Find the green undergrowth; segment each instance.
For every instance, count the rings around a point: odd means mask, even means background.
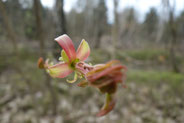
[[[90,62],[92,62],[92,64],[105,62],[109,60],[110,59],[110,55],[108,51],[107,53],[107,51],[98,49],[99,50],[96,49],[92,51],[89,58],[90,58]]]
[[[163,71],[162,72],[154,70],[149,71],[147,70],[129,70],[127,74],[127,81],[132,82],[139,82],[139,83],[155,85],[162,84],[162,83],[171,85],[172,87],[181,88],[179,87],[184,87],[184,75],[179,73],[175,73],[171,72]]]
[[[114,58],[122,60],[127,60],[129,58],[137,60],[158,60],[161,55],[164,59],[164,60],[168,59],[169,55],[169,53],[163,50],[155,49],[145,49],[143,50],[117,50],[115,55],[114,53]],[[96,62],[99,61],[104,61],[111,58],[110,52],[104,50],[100,50],[100,49],[98,50],[93,50],[90,56],[93,59],[91,60]]]
[[[143,50],[136,50],[130,51],[132,50],[128,51],[125,51],[125,52],[128,56],[138,60],[153,60],[158,59],[159,56],[163,56],[167,59],[169,55],[168,52],[167,52],[163,50],[157,50],[159,49],[152,50],[154,49],[150,50],[145,49]]]
[[[161,49],[145,49],[141,50],[132,50],[120,51],[120,50],[116,52],[116,57],[117,59],[126,60],[128,58],[130,58],[134,60],[140,60],[144,61],[148,60],[153,61],[165,62],[169,60],[169,52],[165,50]],[[182,55],[177,53],[176,56],[177,63],[178,62],[180,63],[184,61],[184,57],[182,57]]]

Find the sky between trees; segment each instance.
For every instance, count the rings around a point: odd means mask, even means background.
[[[123,11],[124,9],[128,7],[132,7],[136,9],[139,13],[139,21],[143,21],[146,13],[150,10],[151,7],[157,8],[157,11],[162,11],[161,0],[119,0],[118,11]],[[113,0],[107,0],[106,7],[107,5],[108,11],[108,19],[111,24],[114,19],[113,12]],[[65,12],[69,12],[72,8],[75,4],[76,5],[77,0],[66,0],[64,4],[65,4],[64,7]],[[175,10],[177,16],[180,12],[181,12],[184,7],[184,1],[182,0],[176,0],[176,8]],[[55,0],[41,0],[42,4],[46,7],[51,8],[54,6]]]

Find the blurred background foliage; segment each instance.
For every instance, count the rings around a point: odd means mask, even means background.
[[[70,11],[66,12],[64,9],[66,0],[53,0],[55,4],[51,8],[41,5],[48,0],[11,0],[10,0],[0,0],[0,122],[3,123],[120,123],[124,122],[129,123],[184,123],[184,94],[183,96],[184,85],[184,7],[182,12],[176,12],[176,3],[180,0],[160,0],[161,10],[156,7],[152,7],[145,13],[144,17],[140,17],[139,11],[133,7],[129,6],[120,11],[118,8],[122,2],[119,0],[112,0],[113,12],[113,18],[108,16],[109,9],[105,0],[77,0]],[[117,95],[117,104],[114,110],[107,116],[100,118],[94,116],[103,103],[103,96],[96,90],[89,87],[80,89],[76,84],[71,85],[64,79],[52,79],[43,71],[37,69],[37,61],[40,56],[52,59],[57,62],[60,54],[61,48],[53,39],[60,35],[66,33],[71,37],[76,47],[84,37],[89,42],[91,49],[91,55],[87,61],[93,64],[106,62],[112,59],[118,59],[128,67],[127,78],[126,82],[127,88],[125,89],[120,87]],[[138,4],[141,0],[136,1]]]

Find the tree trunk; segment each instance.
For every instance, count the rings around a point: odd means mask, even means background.
[[[0,0],[0,12],[2,16],[4,24],[8,34],[9,38],[11,41],[15,52],[17,53],[17,43],[16,40],[17,42],[17,37],[14,31],[11,23],[8,15],[4,4],[2,1],[3,0]]]
[[[34,0],[34,2],[35,16],[36,22],[37,32],[38,30],[37,35],[39,40],[40,46],[40,52],[41,56],[45,57],[44,58],[46,57],[44,53],[44,47],[45,49],[44,40],[44,35],[42,21],[41,14],[41,10],[42,6],[41,5],[40,0]],[[51,96],[52,105],[52,109],[53,115],[56,115],[57,113],[57,103],[58,101],[57,96],[51,83],[51,79],[49,75],[46,72],[44,73],[46,77],[46,84],[48,88],[49,92]]]
[[[101,38],[103,33],[102,32],[100,28],[98,27],[97,26],[97,30],[96,33],[97,31],[96,36],[96,40],[95,38],[96,41],[94,47],[95,49],[99,49],[101,44]]]
[[[60,6],[58,9],[58,14],[60,18],[60,20],[61,32],[59,33],[63,34],[66,34],[67,33],[66,26],[66,22],[64,10],[64,0],[57,0],[57,2]],[[60,1],[60,2],[59,3],[59,1]]]
[[[41,5],[40,0],[34,0],[34,9],[36,22],[37,32],[37,36],[39,41],[40,49],[40,55],[44,57],[44,47],[45,49],[44,42],[44,37],[43,32],[44,34],[43,29],[42,21],[41,12]]]
[[[59,18],[58,21],[59,19],[58,23],[59,22],[57,26],[56,24],[56,32],[58,36],[64,34],[68,33],[67,32],[66,26],[66,22],[64,10],[64,0],[57,0],[56,2],[56,6],[55,4],[56,8],[57,14]],[[60,58],[60,53],[57,52],[60,51],[61,48],[56,42],[53,47],[54,47],[54,56],[58,58],[59,56]]]
[[[98,4],[95,10],[94,11],[96,15],[95,17],[95,21],[94,21],[96,26],[96,30],[95,35],[96,40],[95,43],[94,48],[100,48],[101,44],[102,36],[104,35],[108,25],[107,22],[107,14],[106,16],[107,11],[106,4],[105,5],[105,0],[101,0],[97,2],[99,3]]]
[[[113,50],[111,54],[111,58],[114,59],[116,52],[115,54],[116,50],[118,41],[118,31],[119,33],[118,25],[118,11],[117,13],[118,0],[113,0],[114,6],[114,11],[113,9],[114,15],[114,24],[112,30],[112,39],[113,49],[112,47]]]
[[[175,47],[177,42],[176,43],[177,38],[176,27],[174,20],[174,19],[173,15],[174,17],[173,12],[172,9],[169,14],[169,18],[170,32],[172,37],[170,47],[169,51],[170,49],[170,58],[173,71],[177,73],[180,72],[180,71],[177,64],[175,51]]]

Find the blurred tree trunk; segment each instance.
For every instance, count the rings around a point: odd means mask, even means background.
[[[119,35],[118,22],[118,11],[117,13],[118,1],[120,0],[113,0],[114,8],[113,13],[114,11],[114,24],[112,30],[112,37],[113,49],[111,57],[113,57],[111,58],[115,57],[115,54],[118,42],[118,35],[119,37],[118,33]]]
[[[96,42],[94,48],[98,49],[99,47],[100,49],[101,42],[101,38],[103,34],[100,28],[98,28],[96,32],[97,32],[96,36],[96,40],[95,38]]]
[[[36,22],[37,32],[37,36],[39,41],[40,49],[40,55],[44,57],[45,57],[44,54],[45,56],[44,51],[45,46],[44,41],[44,35],[42,22],[41,9],[42,6],[41,5],[40,0],[34,0],[34,9]]]
[[[42,6],[40,2],[40,0],[34,0],[34,4],[35,14],[36,23],[37,31],[38,31],[37,34],[39,40],[40,46],[40,52],[41,56],[45,57],[44,58],[46,57],[44,53],[45,46],[44,43],[44,36],[43,27],[42,18],[41,14]],[[52,106],[53,115],[56,115],[57,113],[57,96],[51,83],[51,79],[49,75],[45,72],[46,80],[46,84],[49,90],[51,96]]]
[[[162,0],[163,4],[167,9],[169,13],[167,14],[169,14],[169,18],[168,23],[169,28],[168,28],[170,36],[171,36],[171,40],[169,50],[170,60],[173,71],[177,73],[180,72],[177,62],[176,57],[176,52],[175,50],[177,42],[177,35],[176,24],[174,16],[175,8],[175,0]],[[170,4],[173,3],[173,5]]]
[[[171,10],[169,14],[169,18],[170,32],[172,39],[171,38],[170,51],[170,57],[173,71],[179,73],[177,72],[181,72],[180,71],[177,64],[176,58],[175,49],[177,42],[177,37],[176,26],[174,18],[174,11]]]
[[[67,32],[66,26],[66,22],[64,10],[64,0],[58,0],[56,1],[57,7],[57,12],[59,16],[60,20],[59,18],[60,26],[60,34],[66,34]]]
[[[66,21],[64,9],[64,0],[56,0],[56,6],[55,4],[56,8],[56,9],[58,17],[58,25],[56,25],[56,32],[58,36],[63,34],[67,34],[66,23]],[[59,57],[60,57],[60,53],[57,52],[60,51],[61,48],[55,41],[54,46],[54,56]]]
[[[15,52],[17,53],[17,37],[13,29],[12,24],[10,21],[9,17],[6,10],[4,3],[3,4],[2,0],[0,0],[0,12],[3,19],[4,24],[8,34],[9,38],[11,41]]]
[[[96,39],[94,40],[96,40],[94,48],[99,48],[101,44],[101,39],[103,35],[104,34],[106,29],[107,29],[108,24],[107,23],[107,17],[106,12],[107,14],[107,9],[105,4],[105,0],[100,0],[97,7],[95,11],[96,15],[95,23],[97,28],[96,29],[96,37],[95,35]]]

